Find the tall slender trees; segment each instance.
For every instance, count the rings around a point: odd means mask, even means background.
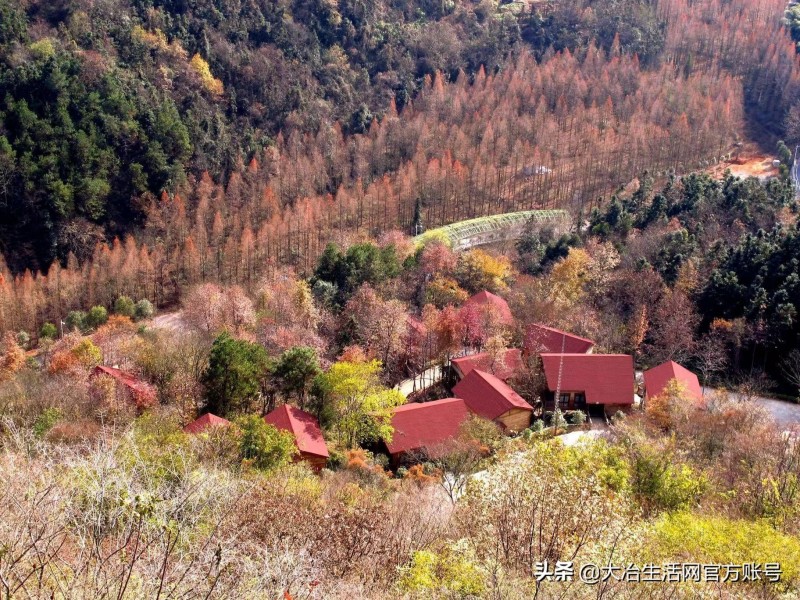
[[[648,170],[657,177],[691,171],[719,160],[742,135],[745,112],[779,123],[800,98],[800,69],[791,40],[779,28],[783,7],[778,0],[697,0],[658,0],[657,11],[666,26],[662,60],[642,63],[637,56],[592,45],[575,52],[546,53],[539,62],[523,52],[497,73],[480,70],[470,85],[463,76],[449,84],[441,74],[431,78],[411,104],[372,122],[366,133],[345,137],[339,127],[322,128],[314,135],[278,136],[276,145],[234,170],[224,187],[204,173],[194,185],[150,203],[147,225],[139,238],[98,245],[90,259],[42,274],[5,276],[0,291],[0,328],[38,330],[44,321],[55,321],[70,310],[98,304],[108,305],[121,293],[132,294],[141,285],[151,301],[163,305],[179,299],[185,287],[208,281],[252,288],[283,263],[308,275],[329,241],[351,242],[398,228],[409,233],[466,218],[530,208],[563,207],[585,217],[594,201]]]

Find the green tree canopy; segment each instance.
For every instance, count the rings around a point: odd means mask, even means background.
[[[91,328],[95,328],[105,323],[108,319],[108,313],[106,308],[102,306],[94,306],[87,312],[84,322],[86,327]]]
[[[240,454],[242,459],[251,461],[254,466],[261,470],[272,470],[289,463],[292,458],[298,453],[294,438],[289,432],[279,430],[272,425],[265,422],[263,418],[255,415],[247,415],[238,418],[235,422],[241,432],[240,443]]]
[[[114,304],[114,313],[122,316],[133,317],[135,313],[136,304],[134,302],[130,297],[122,295],[118,297]]]
[[[344,253],[334,244],[328,244],[318,262],[312,282],[326,281],[337,286],[338,293],[335,301],[342,306],[360,286],[366,283],[374,286],[399,275],[401,271],[401,266],[393,245],[381,248],[374,244],[369,242],[353,245]]]
[[[393,430],[390,423],[392,408],[404,403],[405,399],[399,391],[385,388],[380,382],[379,377],[381,366],[379,361],[374,360],[367,362],[351,362],[341,361],[332,365],[329,370],[318,378],[318,386],[323,396],[323,402],[332,416],[331,428],[335,433],[341,443],[352,448],[359,443],[381,439],[390,440]]]
[[[288,395],[295,395],[302,408],[304,408],[308,391],[314,380],[321,372],[319,361],[315,349],[307,347],[294,347],[284,352],[278,360],[274,368],[274,375],[278,378],[281,391]]]
[[[262,390],[265,379],[268,373],[268,356],[265,349],[257,344],[233,338],[226,332],[216,338],[212,346],[208,365],[202,379],[206,389],[206,410],[222,417],[230,413],[247,410],[251,402],[258,397]]]
[[[58,330],[54,324],[46,321],[43,325],[40,332],[40,338],[55,339],[58,334]]]

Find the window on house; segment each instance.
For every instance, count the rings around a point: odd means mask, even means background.
[[[569,393],[562,393],[559,397],[559,407],[560,409],[564,409],[568,408],[569,405],[570,395]]]
[[[576,409],[582,409],[586,407],[586,401],[585,394],[581,393],[576,393],[574,399],[574,405]]]

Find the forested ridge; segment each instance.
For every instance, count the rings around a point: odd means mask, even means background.
[[[522,44],[505,60],[460,60],[417,67],[423,92],[411,102],[397,93],[385,95],[381,115],[364,134],[354,133],[352,118],[320,117],[316,126],[305,126],[271,112],[270,141],[263,150],[242,151],[248,128],[237,126],[234,138],[202,124],[230,122],[229,99],[241,77],[224,80],[226,71],[193,50],[186,37],[192,27],[166,19],[170,6],[156,7],[146,14],[164,16],[163,30],[150,23],[132,26],[125,44],[114,45],[109,37],[89,36],[94,51],[62,40],[72,29],[48,30],[46,12],[33,19],[49,36],[26,27],[26,14],[13,4],[4,8],[5,69],[2,156],[6,256],[15,270],[60,256],[61,265],[102,270],[98,254],[108,233],[133,232],[155,258],[153,270],[172,273],[172,290],[151,292],[154,302],[173,298],[182,278],[176,271],[176,255],[190,235],[202,258],[204,237],[221,236],[225,262],[239,259],[229,240],[246,244],[248,226],[264,257],[309,267],[327,240],[325,230],[357,229],[372,234],[385,228],[407,228],[418,203],[430,225],[470,216],[533,206],[567,206],[578,210],[645,169],[686,171],[727,151],[749,116],[767,114],[777,123],[793,102],[797,68],[789,38],[782,33],[777,1],[721,4],[706,2],[683,6],[673,2],[639,5],[639,12],[663,27],[643,21],[664,50],[645,66],[624,44],[633,26],[621,18],[610,41],[608,25],[591,6],[579,11],[558,4],[546,12],[521,13],[513,20],[531,35],[534,25],[562,32],[570,18],[581,35],[560,39],[563,52],[544,51],[536,63]],[[158,229],[158,216],[173,205],[190,219],[175,237]],[[452,27],[464,11],[478,19],[478,7],[463,5],[429,26]],[[232,151],[225,166],[202,148],[201,137],[217,151]],[[139,43],[143,66],[122,57]],[[213,211],[204,200],[224,181]],[[703,16],[716,8],[727,17],[710,23]],[[508,23],[509,15],[498,7],[492,22]],[[86,13],[74,8],[74,30]],[[50,87],[53,99],[33,92]],[[504,65],[497,73],[480,65]],[[126,77],[135,79],[140,87],[125,85]],[[249,166],[240,161],[250,153]]]
[[[362,188],[409,163],[423,147],[426,158],[446,161],[448,154],[474,173],[461,145],[491,145],[490,177],[505,180],[537,165],[531,153],[539,145],[542,166],[564,170],[557,162],[574,156],[592,163],[571,167],[574,181],[622,184],[632,168],[689,167],[723,153],[746,117],[779,132],[796,96],[796,61],[781,22],[782,4],[773,0],[745,3],[615,0],[539,3],[337,3],[289,2],[240,5],[236,3],[63,2],[56,5],[3,0],[0,33],[0,245],[14,274],[29,268],[45,271],[55,258],[65,265],[71,251],[83,264],[98,243],[133,232],[139,240],[149,212],[163,192],[189,199],[204,174],[223,186],[252,159],[264,163],[264,151],[290,160],[344,154],[345,163],[332,161],[310,189],[283,190],[279,207],[295,210],[306,194],[335,194],[342,183],[353,190],[360,175]],[[466,139],[402,144],[380,164],[362,172],[370,124],[392,120],[393,110],[401,111],[401,123],[426,110],[427,135],[462,118],[478,120]],[[478,115],[474,103],[415,106],[418,92],[438,80],[448,99],[466,85],[489,86]],[[640,147],[643,124],[632,121],[644,108],[658,129],[683,130],[666,156],[652,157]],[[549,182],[534,201],[563,204],[592,201],[593,189],[551,192]],[[629,153],[623,172],[607,173],[613,146]],[[501,97],[510,80],[525,96],[504,109]],[[519,118],[533,118],[537,131],[513,135]],[[592,132],[576,129],[594,109]],[[542,91],[549,71],[557,71],[555,84]],[[533,70],[529,53],[541,63]]]
[[[437,70],[455,74],[459,68],[474,73],[481,64],[493,71],[509,53],[519,38],[518,20],[492,3],[468,7],[449,2],[250,2],[205,1],[197,3],[135,1],[38,3],[3,0],[0,30],[0,159],[5,207],[0,215],[4,252],[17,270],[28,266],[46,268],[55,256],[64,261],[68,252],[110,236],[140,229],[149,195],[178,191],[190,177],[208,171],[214,179],[224,181],[237,165],[273,143],[279,131],[314,132],[337,121],[349,133],[365,132],[375,114],[385,113],[393,97],[401,105],[414,95],[423,76]]]
[[[523,2],[436,0],[0,0],[0,597],[42,598],[488,599],[797,599],[800,586],[800,204],[791,168],[800,133],[800,79],[794,13],[782,0],[534,0]],[[471,239],[500,221],[515,223],[500,239]],[[445,231],[467,229],[456,245]]]

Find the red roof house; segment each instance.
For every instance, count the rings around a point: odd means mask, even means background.
[[[514,321],[509,305],[503,298],[487,291],[483,291],[474,295],[465,301],[462,309],[477,309],[481,312],[493,313],[501,324],[512,325]]]
[[[231,422],[223,418],[210,413],[206,413],[184,427],[183,431],[189,434],[198,434],[219,427],[226,427],[232,424]]]
[[[592,405],[602,405],[609,414],[632,405],[634,393],[634,373],[633,360],[630,355],[612,354],[565,354],[545,353],[541,355],[548,391],[554,394],[558,389],[560,396],[558,400],[560,409],[583,409]],[[553,408],[553,397],[544,403]],[[561,380],[559,387],[559,371]]]
[[[157,403],[157,392],[155,387],[139,379],[135,375],[117,368],[100,365],[95,367],[90,378],[105,376],[111,377],[116,383],[116,391],[117,401],[122,402],[130,402],[134,404],[139,412]]]
[[[427,333],[427,328],[423,322],[419,319],[411,315],[409,315],[406,320],[407,329],[407,333],[413,337],[414,336],[424,337]]]
[[[317,470],[321,470],[326,465],[329,455],[328,450],[317,419],[312,415],[288,404],[284,404],[267,414],[263,420],[281,430],[290,432],[294,437],[299,453],[299,458],[308,462]]]
[[[645,401],[662,393],[670,381],[674,379],[681,383],[692,396],[699,401],[702,397],[702,390],[697,375],[673,361],[668,361],[650,369],[646,370],[643,374],[645,386]]]
[[[539,324],[533,324],[528,327],[525,339],[525,347],[527,351],[534,354],[547,353],[561,353],[562,351],[566,354],[587,354],[592,352],[594,341],[584,338],[553,328]]]
[[[473,369],[457,384],[453,388],[453,393],[458,397],[463,399],[470,410],[480,416],[497,423],[509,431],[521,431],[530,426],[532,407],[518,394],[510,387],[496,376],[479,369]]]
[[[485,352],[452,359],[451,363],[459,379],[463,379],[467,375],[474,369],[479,369],[485,372],[491,373],[503,381],[508,381],[518,370],[522,364],[521,350],[515,348],[504,350],[499,356],[494,357],[489,353]]]
[[[468,418],[470,413],[464,400],[456,398],[450,398],[424,403],[412,403],[400,406],[394,409],[391,423],[394,430],[391,441],[386,443],[387,448],[394,464],[398,464],[414,453],[424,452],[429,456],[434,456],[447,441],[458,436],[461,426]]]

